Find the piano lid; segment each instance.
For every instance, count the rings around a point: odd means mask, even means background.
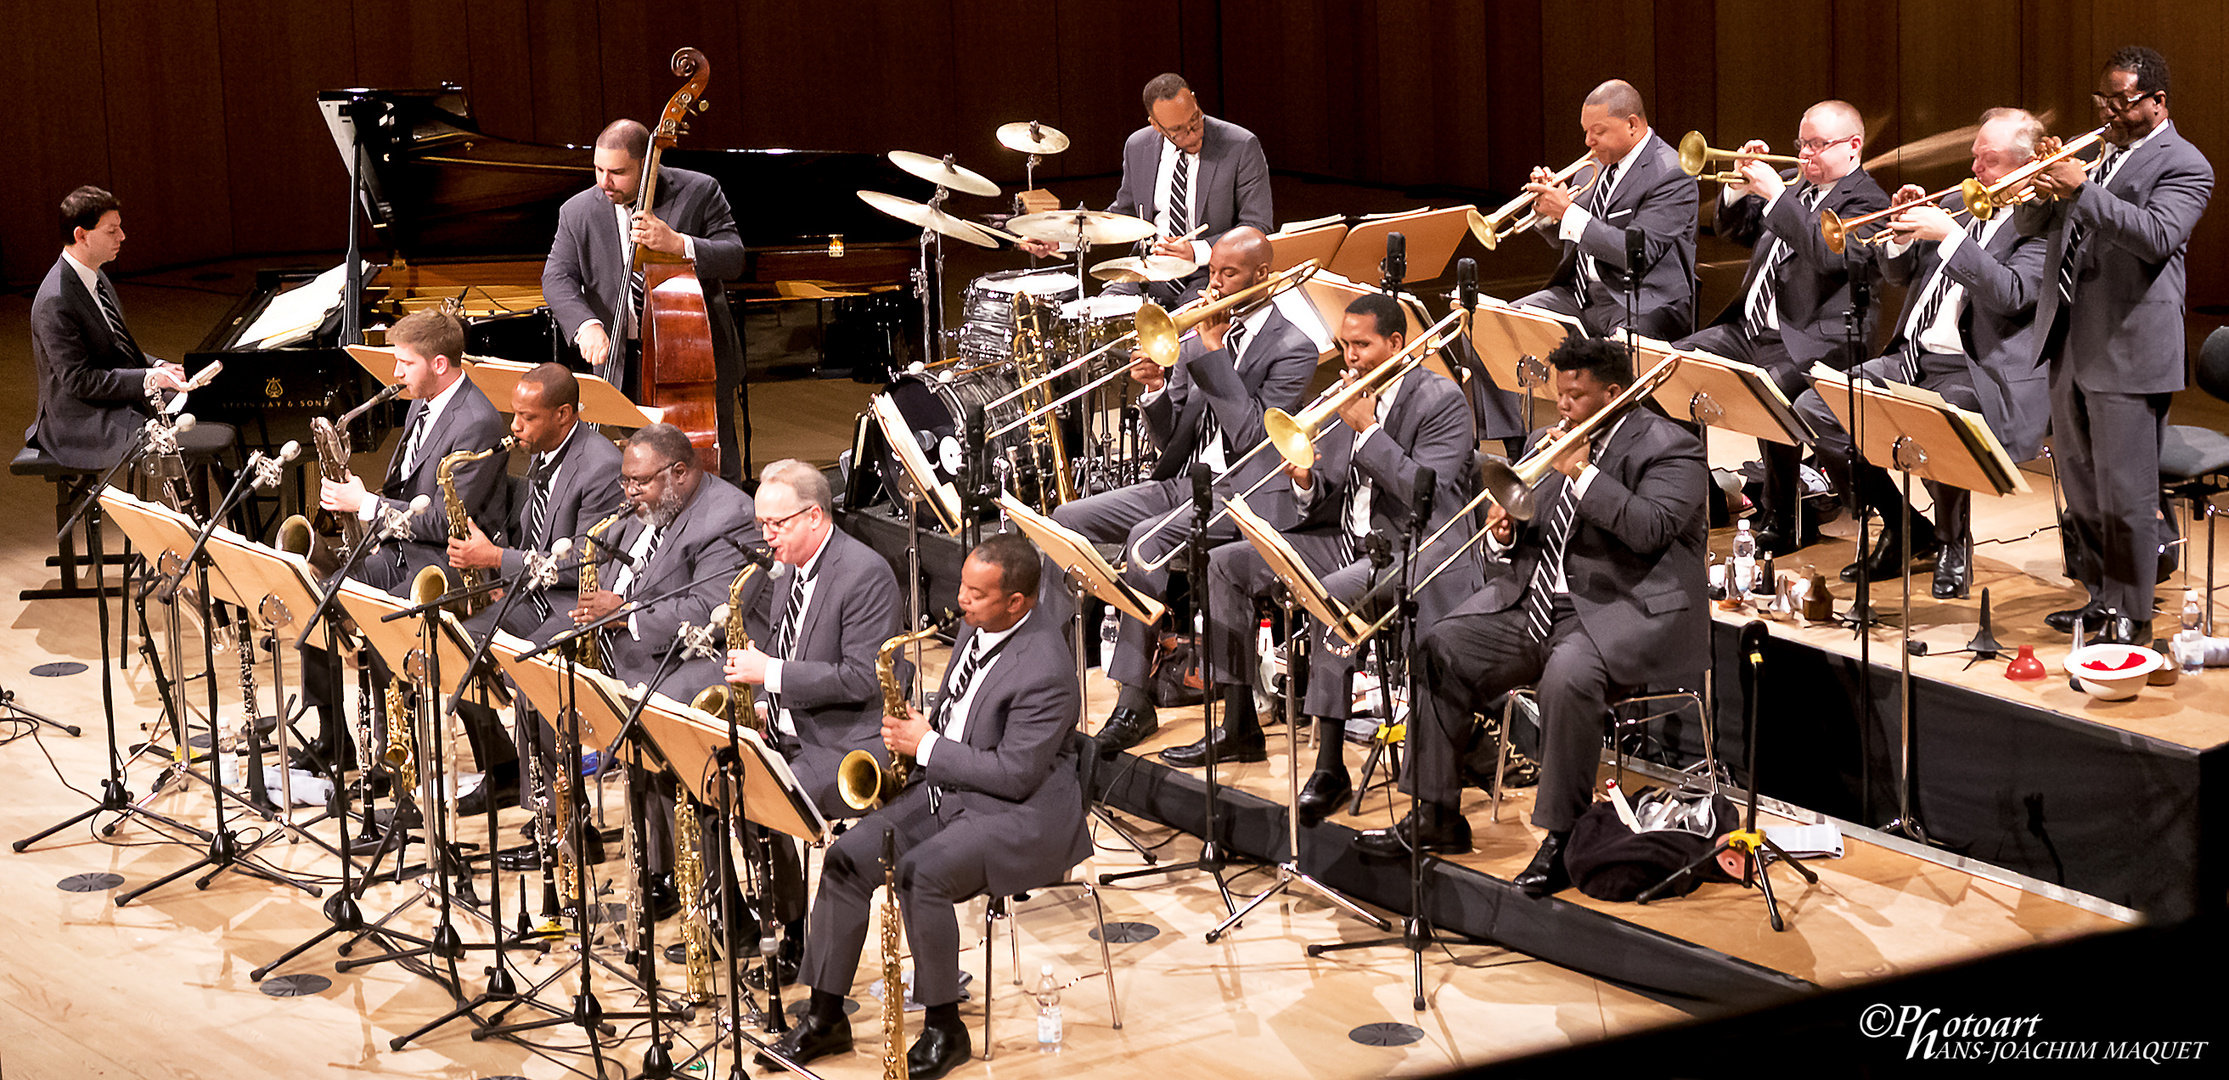
[[[318,102],[344,168],[360,138],[365,188],[363,208],[381,245],[411,260],[546,257],[562,202],[593,184],[592,148],[524,142],[482,133],[462,87],[446,84],[432,89],[345,89],[320,92]],[[912,243],[919,230],[867,208],[853,193],[861,187],[924,200],[934,190],[873,152],[675,148],[664,155],[666,164],[711,174],[723,185],[745,243],[752,248],[824,246],[829,235],[842,234],[847,244]]]

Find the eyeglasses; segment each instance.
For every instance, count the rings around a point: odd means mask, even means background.
[[[1196,113],[1193,119],[1185,124],[1177,126],[1162,126],[1155,120],[1155,124],[1165,135],[1173,137],[1187,135],[1199,132],[1204,128],[1204,113]]]
[[[777,518],[762,518],[758,520],[762,533],[778,531],[785,529],[788,523],[808,512],[818,508],[817,505],[809,504],[799,510]]]
[[[1853,135],[1830,140],[1798,138],[1795,142],[1795,146],[1799,153],[1804,152],[1818,154],[1839,143],[1856,139],[1858,135]]]
[[[620,483],[623,493],[631,494],[644,490],[653,482],[666,472],[679,466],[681,462],[671,462],[653,471],[650,475],[639,480],[626,476],[623,472],[620,478]]]
[[[2146,99],[2162,95],[2161,91],[2135,93],[2127,96],[2098,94],[2093,92],[2090,96],[2094,106],[2101,109],[2109,109],[2116,113],[2126,111]]]

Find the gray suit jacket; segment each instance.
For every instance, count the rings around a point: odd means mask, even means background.
[[[886,559],[839,528],[833,530],[815,570],[815,586],[791,657],[783,658],[781,705],[789,709],[797,729],[798,750],[790,761],[801,785],[825,814],[840,817],[856,816],[835,791],[836,770],[841,759],[853,749],[865,749],[887,764],[889,754],[881,739],[882,695],[876,672],[877,651],[885,641],[901,632],[902,607],[897,580]],[[769,627],[779,627],[787,615],[792,567],[781,566],[767,585]],[[761,647],[772,649],[772,629]]]
[[[1091,853],[1082,800],[1068,738],[1080,712],[1074,659],[1057,623],[1034,611],[1001,651],[976,687],[962,740],[940,739],[919,775],[941,791],[937,816],[946,827],[971,829],[1006,839],[1010,847],[985,869],[989,894],[1006,895],[1059,881]],[[955,656],[966,648],[978,630],[965,627],[954,644]]]
[[[39,379],[37,416],[25,435],[26,444],[37,445],[66,468],[103,469],[114,465],[150,414],[143,387],[146,373],[157,361],[142,353],[127,331],[121,340],[112,332],[95,299],[66,259],[59,257],[36,291],[31,314],[32,344]]]
[[[1316,370],[1319,354],[1308,334],[1272,307],[1254,340],[1242,343],[1246,361],[1242,370],[1235,370],[1229,349],[1207,351],[1195,335],[1182,344],[1179,363],[1170,370],[1163,393],[1144,406],[1150,433],[1161,454],[1152,478],[1163,481],[1184,475],[1197,446],[1201,416],[1211,411],[1225,436],[1228,463],[1233,463],[1266,436],[1262,418],[1269,407],[1297,411]],[[1273,451],[1265,451],[1219,477],[1214,490],[1220,499],[1242,491],[1276,468],[1280,459]],[[1250,505],[1275,527],[1290,528],[1296,522],[1288,487],[1270,484],[1248,500]]]
[[[611,661],[614,674],[631,685],[654,676],[682,624],[704,625],[718,605],[727,601],[731,583],[747,561],[732,541],[755,546],[762,540],[750,498],[718,477],[705,474],[694,499],[681,512],[649,559],[636,569],[622,594],[631,599],[646,599],[686,585],[686,590],[636,612],[632,619],[634,633],[630,636],[624,623],[615,623]],[[685,702],[702,688],[724,681],[719,661],[697,658],[681,665],[660,687],[660,691]],[[630,515],[606,530],[600,545],[629,551],[647,525]],[[618,571],[614,563],[598,568],[601,582],[613,582]]]
[[[1595,290],[1585,311],[1591,326],[1620,329],[1628,324],[1627,293],[1633,272],[1640,272],[1638,332],[1670,341],[1692,332],[1695,320],[1693,284],[1695,269],[1697,180],[1680,169],[1677,152],[1652,130],[1603,212],[1594,216],[1576,244],[1559,241],[1555,224],[1544,222],[1540,232],[1546,241],[1563,249],[1561,261],[1549,281],[1551,286],[1574,288],[1582,250],[1596,260],[1604,287]],[[1646,234],[1640,267],[1629,266],[1625,230],[1637,226]]]
[[[499,411],[468,377],[463,377],[453,397],[423,437],[414,469],[403,475],[403,456],[410,426],[426,410],[427,402],[414,399],[407,410],[405,423],[376,494],[385,508],[400,509],[421,494],[431,497],[429,508],[411,519],[409,539],[382,542],[364,558],[367,564],[402,557],[402,579],[388,586],[399,596],[407,593],[412,576],[428,565],[450,570],[451,587],[461,583],[445,558],[450,525],[437,479],[440,460],[451,452],[487,450],[498,445],[508,429]],[[457,493],[472,520],[491,536],[502,535],[506,465],[501,455],[490,455],[477,461],[462,463],[453,472]],[[367,580],[383,580],[373,574]]]
[[[617,340],[618,314],[627,301],[628,278],[612,203],[601,191],[592,187],[568,199],[560,209],[559,224],[543,274],[544,294],[568,345],[587,321],[599,319]],[[741,276],[745,267],[745,249],[723,191],[712,177],[688,170],[664,166],[660,171],[656,213],[672,230],[695,238],[696,272],[703,286],[721,364],[734,363],[736,334],[722,282]],[[613,358],[595,373],[616,385],[623,385],[616,359],[625,351],[615,347]]]
[[[2190,237],[2209,200],[2214,178],[2210,162],[2169,123],[2158,130],[2118,166],[2109,184],[2084,183],[2071,201],[2036,200],[2018,209],[2015,223],[2023,233],[2048,237],[2043,290],[2037,301],[2037,323],[2047,329],[2046,360],[2064,365],[2083,390],[2141,394],[2174,392],[2186,385],[2185,254]],[[2070,228],[2079,223],[2085,234],[2075,253],[2075,303],[2063,305],[2056,289]]]
[[[1197,191],[1198,216],[1191,224],[1207,226],[1197,239],[1211,244],[1227,231],[1241,225],[1253,226],[1266,234],[1274,230],[1274,211],[1266,159],[1258,138],[1250,130],[1214,117],[1204,117],[1205,131],[1192,187]],[[1168,141],[1150,124],[1132,133],[1124,145],[1122,178],[1115,199],[1106,209],[1152,221],[1161,208],[1155,192],[1160,160]],[[1197,295],[1205,279],[1205,266],[1165,290],[1168,297]],[[1137,292],[1136,285],[1109,287],[1110,293]]]
[[[2040,358],[2044,328],[2033,318],[2039,294],[2051,287],[2042,270],[2047,248],[2041,237],[2022,235],[2014,222],[1998,226],[1987,246],[1962,242],[1945,271],[1950,279],[1966,289],[1960,329],[1972,381],[1985,419],[2016,461],[2036,457],[2049,419],[2048,382]],[[1893,284],[1910,287],[1886,351],[1896,354],[1906,346],[1905,331],[1941,263],[1937,242],[1918,242],[1897,257],[1880,259],[1883,276]]]
[[[1781,337],[1789,355],[1803,370],[1820,361],[1844,371],[1858,360],[1845,351],[1846,317],[1853,304],[1849,275],[1853,264],[1869,275],[1877,273],[1871,261],[1834,254],[1826,247],[1817,212],[1806,211],[1800,196],[1810,185],[1792,181],[1767,216],[1763,197],[1752,194],[1729,204],[1716,199],[1716,226],[1719,236],[1755,248],[1739,290],[1711,325],[1741,322],[1751,287],[1772,250],[1774,237],[1785,240],[1795,253],[1783,266],[1775,298]],[[1888,207],[1888,198],[1871,176],[1859,168],[1840,179],[1817,210],[1832,210],[1843,220]],[[1868,307],[1860,345],[1869,342],[1879,309]]]
[[[1693,684],[1709,662],[1709,622],[1705,567],[1708,531],[1704,451],[1697,437],[1656,412],[1643,408],[1631,412],[1593,459],[1600,471],[1579,500],[1566,548],[1565,575],[1577,618],[1604,658],[1612,681],[1621,687],[1648,688]],[[1463,606],[1468,611],[1502,611],[1520,604],[1542,551],[1544,530],[1569,478],[1552,470],[1535,491],[1540,514],[1520,527],[1507,559],[1490,563],[1485,588]]]
[[[546,552],[558,537],[582,538],[590,527],[619,509],[625,500],[619,486],[621,451],[606,437],[585,422],[576,422],[548,499],[543,536],[526,536],[530,477],[510,477],[506,532],[495,540],[502,544],[500,575],[508,580],[522,572],[527,551]],[[578,603],[578,568],[563,569],[546,594],[554,617],[571,611]],[[542,621],[533,614],[534,608],[522,597],[505,616],[506,629],[526,637],[539,633]],[[569,620],[551,628],[552,633],[570,626]],[[575,555],[562,560],[571,564]]]

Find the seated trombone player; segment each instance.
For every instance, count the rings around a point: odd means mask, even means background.
[[[1393,828],[1363,833],[1356,845],[1367,856],[1405,859],[1412,844],[1427,852],[1458,853],[1470,850],[1470,828],[1461,813],[1458,758],[1470,735],[1472,714],[1511,689],[1533,685],[1540,705],[1540,781],[1532,822],[1548,834],[1516,885],[1540,897],[1569,885],[1562,853],[1571,828],[1589,804],[1612,694],[1694,679],[1709,664],[1705,561],[1708,527],[1704,452],[1698,437],[1640,402],[1647,392],[1624,397],[1634,380],[1627,351],[1615,342],[1573,337],[1551,353],[1561,415],[1574,427],[1550,452],[1554,466],[1534,491],[1535,515],[1520,527],[1497,504],[1487,511],[1488,564],[1483,587],[1423,634],[1419,657],[1421,694],[1413,710],[1402,788],[1416,798],[1415,810]]]
[[[1428,528],[1435,530],[1458,512],[1472,487],[1470,462],[1476,445],[1471,410],[1460,386],[1419,364],[1390,383],[1345,397],[1315,440],[1315,461],[1305,468],[1286,460],[1281,467],[1298,505],[1299,523],[1284,538],[1335,598],[1352,606],[1372,583],[1374,566],[1362,553],[1363,540],[1374,533],[1398,538],[1409,524],[1419,469],[1431,469],[1437,483]],[[1253,699],[1253,673],[1258,669],[1255,604],[1277,586],[1270,567],[1253,545],[1243,540],[1218,546],[1210,553],[1211,674],[1225,701],[1222,756],[1260,751],[1265,746]],[[1332,647],[1341,640],[1320,626],[1311,650],[1303,712],[1319,721],[1318,765],[1301,797],[1303,824],[1316,824],[1351,791],[1341,756],[1354,657]],[[1349,387],[1401,368],[1408,342],[1406,314],[1392,297],[1370,292],[1349,303],[1339,328]],[[1443,574],[1419,595],[1419,616],[1427,626],[1466,596],[1463,572]],[[1183,768],[1205,764],[1206,739],[1162,752],[1163,760]],[[1435,566],[1444,550],[1461,550],[1467,531],[1427,550],[1419,568]]]
[[[1161,597],[1168,589],[1167,557],[1191,536],[1192,490],[1186,474],[1195,466],[1212,470],[1217,508],[1231,493],[1243,490],[1275,469],[1275,453],[1247,453],[1265,439],[1264,414],[1269,408],[1296,409],[1304,397],[1320,355],[1312,339],[1270,302],[1256,302],[1245,312],[1215,308],[1197,324],[1197,335],[1184,340],[1174,366],[1165,369],[1141,352],[1133,353],[1130,376],[1145,389],[1140,401],[1160,457],[1149,480],[1058,506],[1054,520],[1098,543],[1125,543],[1125,580],[1144,595]],[[1124,616],[1113,656],[1104,659],[1106,675],[1122,687],[1116,706],[1100,733],[1102,753],[1112,755],[1159,729],[1148,676],[1155,629]],[[1229,303],[1246,289],[1269,282],[1272,250],[1262,231],[1243,225],[1226,233],[1213,247],[1209,262],[1212,291]],[[1296,520],[1289,492],[1272,488],[1253,506],[1273,526],[1290,529]],[[1227,517],[1209,530],[1210,546],[1238,538]]]
[[[1897,211],[1874,238],[1847,237],[1847,244],[1869,242],[1888,281],[1909,287],[1886,351],[1851,374],[1874,381],[1892,380],[1935,391],[1951,404],[1980,413],[2016,461],[2036,456],[2049,415],[2048,373],[2038,362],[2043,340],[2033,317],[2048,247],[2043,236],[2023,236],[2009,211],[1954,218],[1952,208],[1965,209],[1965,195],[1951,195],[1940,205],[1912,184],[1896,192]],[[1823,469],[1851,501],[1877,510],[1883,527],[1867,559],[1868,580],[1878,582],[1902,575],[1904,497],[1882,462],[1857,462],[1852,438],[1814,387],[1793,403],[1817,437],[1815,449]],[[1931,481],[1925,483],[1935,509],[1933,522],[1913,512],[1912,561],[1933,564],[1932,594],[1939,599],[1964,598],[1972,576],[1971,492]],[[2044,126],[2023,109],[1997,108],[1984,112],[1972,145],[1972,177],[1986,189],[2031,160]],[[1857,580],[1858,562],[1842,569],[1843,581]]]
[[[970,1037],[958,1013],[960,934],[954,906],[974,896],[1009,894],[1058,880],[1091,853],[1069,737],[1080,705],[1072,657],[1058,623],[1033,615],[1044,557],[1030,541],[1010,532],[986,538],[965,560],[957,597],[966,624],[955,642],[936,710],[882,718],[882,740],[900,761],[911,757],[910,781],[829,847],[809,919],[801,976],[811,991],[805,1014],[773,1047],[799,1065],[852,1047],[852,1033],[844,1009],[867,940],[871,901],[884,876],[880,861],[886,831],[895,831],[895,882],[915,969],[913,998],[926,1007],[920,1034],[906,1055],[907,1075],[925,1080],[943,1076],[970,1056]]]

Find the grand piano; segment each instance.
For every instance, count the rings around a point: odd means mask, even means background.
[[[556,359],[584,368],[569,346],[561,348],[541,294],[540,277],[562,201],[592,184],[591,148],[523,142],[481,132],[462,87],[447,83],[436,89],[351,89],[317,95],[344,166],[361,152],[361,209],[372,227],[359,317],[368,343],[381,344],[384,327],[404,314],[454,298],[462,301],[471,353],[524,361]],[[749,253],[745,273],[726,290],[739,327],[747,327],[745,306],[793,299],[825,304],[823,347],[871,376],[904,367],[918,350],[920,306],[908,286],[918,230],[872,211],[853,194],[863,188],[927,198],[928,186],[870,152],[676,148],[663,155],[667,164],[713,175],[726,192]],[[309,440],[309,418],[335,415],[363,401],[378,385],[341,350],[340,271],[259,270],[255,285],[186,360],[190,371],[218,358],[226,365],[216,380],[192,396],[196,415],[237,425],[250,449]],[[402,414],[397,401],[354,433],[356,448],[376,446]]]

